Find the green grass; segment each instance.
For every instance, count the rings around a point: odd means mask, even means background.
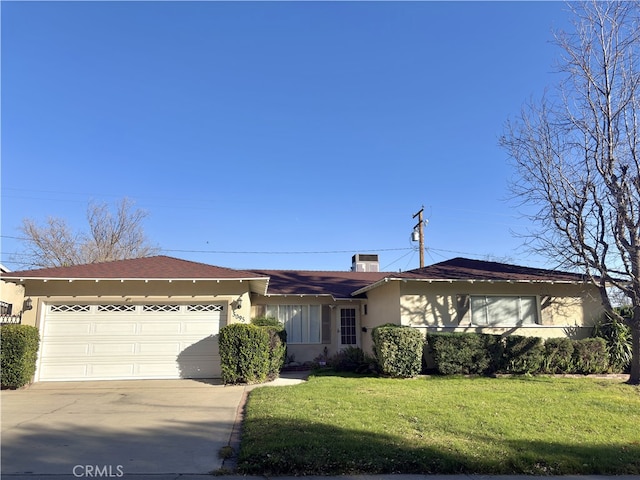
[[[534,377],[487,378],[434,377],[410,380],[330,376],[312,376],[307,383],[295,386],[258,388],[251,392],[247,406],[238,463],[240,473],[274,475],[385,473],[436,473],[564,475],[569,474],[640,474],[640,388],[605,379]]]

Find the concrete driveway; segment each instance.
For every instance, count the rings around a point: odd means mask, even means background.
[[[237,411],[245,391],[245,386],[224,386],[215,381],[181,380],[145,380],[140,381],[70,382],[37,383],[25,389],[1,392],[2,437],[1,466],[3,475],[20,474],[60,474],[71,477],[120,477],[138,474],[205,474],[221,468],[222,460],[217,456],[220,449],[229,443]]]

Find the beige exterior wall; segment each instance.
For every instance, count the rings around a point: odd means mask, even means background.
[[[520,334],[540,336],[546,338],[553,336],[584,336],[584,330],[589,330],[602,316],[604,311],[597,288],[589,285],[573,284],[486,282],[431,282],[399,282],[401,291],[401,324],[415,327],[443,329],[450,331],[477,330],[471,324],[471,313],[464,301],[471,295],[509,295],[536,296],[539,304],[538,316],[540,324],[533,326],[523,326],[515,329]],[[492,327],[479,329],[486,333],[515,333],[514,329],[509,329]]]
[[[147,302],[220,302],[229,304],[227,323],[249,322],[251,310],[248,282],[238,282],[186,281],[114,281],[110,280],[92,281],[58,281],[26,280],[25,285],[25,295],[31,297],[33,302],[33,309],[23,314],[22,323],[40,327],[44,319],[44,308],[47,303],[65,302],[74,303],[129,302],[134,303]],[[232,308],[238,298],[242,298],[240,310]]]
[[[324,354],[331,356],[341,349],[339,334],[338,317],[339,307],[355,307],[358,313],[357,334],[360,342],[365,334],[361,334],[361,328],[363,324],[362,305],[362,300],[358,299],[350,300],[335,300],[329,296],[271,296],[265,297],[253,294],[251,318],[264,315],[266,305],[319,305],[324,306],[329,315],[328,338],[323,338],[319,344],[287,344],[287,357],[301,364],[311,361]]]
[[[499,335],[505,336],[512,335],[533,336],[543,338],[551,338],[568,337],[574,339],[586,338],[590,336],[593,327],[563,327],[559,326],[539,327],[492,327],[488,328],[474,327],[426,327],[422,326],[417,328],[424,334],[427,332],[443,332],[469,333],[481,333]]]
[[[12,315],[18,315],[22,311],[25,297],[25,291],[24,286],[13,283],[0,280],[0,300],[12,305]]]
[[[400,286],[398,282],[389,281],[374,289],[367,292],[367,299],[366,303],[367,315],[363,315],[362,326],[368,330],[361,333],[361,341],[363,350],[368,353],[373,354],[372,329],[378,326],[389,323],[400,324],[401,320],[400,301]]]
[[[281,304],[300,305],[321,305],[330,320],[326,328],[324,342],[319,344],[288,344],[288,354],[301,363],[313,360],[325,352],[332,355],[342,348],[340,344],[338,313],[341,306],[356,307],[358,345],[366,352],[373,353],[372,328],[388,323],[412,326],[425,331],[480,331],[484,333],[532,335],[545,338],[567,336],[576,338],[588,336],[595,321],[602,317],[603,309],[597,289],[589,286],[568,284],[485,282],[417,282],[389,281],[367,292],[366,297],[337,301],[329,296],[263,296],[249,292],[250,283],[237,281],[122,281],[45,281],[28,279],[24,286],[7,283],[2,285],[2,299],[32,297],[33,309],[24,313],[22,323],[41,327],[44,317],[44,304],[55,302],[93,303],[108,302],[219,302],[229,304],[227,323],[248,322],[254,317],[263,314],[265,305]],[[498,295],[535,295],[539,302],[539,325],[508,328],[476,328],[470,324],[470,313],[461,300],[466,296],[479,294]],[[19,304],[12,302],[17,313],[22,307],[22,300],[16,300]],[[243,303],[240,309],[234,308],[239,297]],[[9,297],[10,292],[15,290],[16,297]]]

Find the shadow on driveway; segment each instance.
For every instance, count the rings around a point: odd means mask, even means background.
[[[185,380],[146,380],[138,381],[41,383],[24,390],[2,391],[2,474],[58,474],[86,476],[119,477],[129,474],[205,474],[221,468],[222,461],[217,454],[229,441],[239,404],[244,394],[244,386],[224,387],[216,381],[208,382]],[[87,468],[92,468],[94,475],[87,475]]]

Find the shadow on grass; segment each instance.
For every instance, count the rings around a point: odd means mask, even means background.
[[[238,470],[244,474],[279,475],[378,474],[402,473],[407,474],[515,474],[542,475],[597,474],[615,475],[640,473],[640,442],[625,445],[612,442],[608,445],[577,445],[524,440],[500,442],[489,456],[484,449],[456,448],[455,443],[445,447],[431,446],[423,438],[412,444],[405,439],[388,435],[334,427],[319,423],[302,423],[283,418],[271,418],[252,421],[244,431],[238,462]],[[476,444],[496,443],[495,439],[479,435],[475,438],[467,438]]]

